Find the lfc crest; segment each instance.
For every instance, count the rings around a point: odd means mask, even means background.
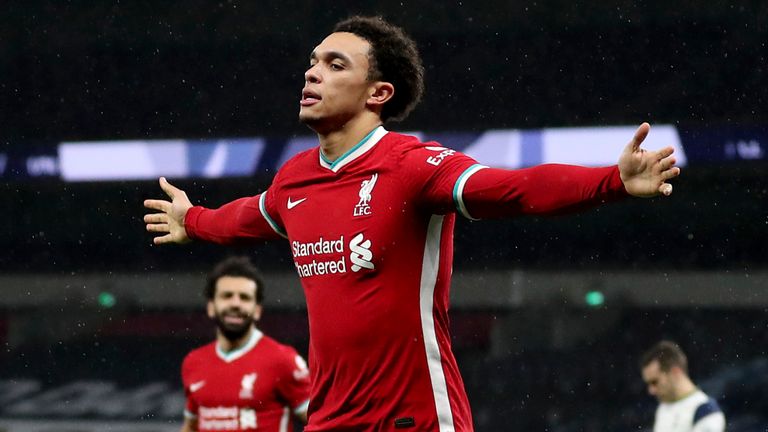
[[[371,214],[371,209],[369,203],[372,198],[372,192],[378,178],[378,174],[373,174],[371,178],[366,180],[362,181],[360,190],[359,191],[359,200],[353,211],[353,216],[366,216]]]
[[[243,375],[241,383],[241,388],[239,396],[242,399],[253,399],[253,391],[256,379],[257,379],[257,375],[255,372],[253,373]]]

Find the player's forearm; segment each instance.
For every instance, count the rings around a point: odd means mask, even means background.
[[[569,165],[547,164],[519,170],[483,169],[474,174],[468,181],[463,191],[463,200],[470,215],[475,218],[493,218],[514,216],[522,214],[549,215],[568,213],[595,206],[604,202],[614,201],[627,196],[616,166],[597,168],[591,168]]]
[[[193,239],[228,245],[262,239],[267,239],[274,233],[265,220],[259,209],[259,197],[255,196],[235,200],[217,209],[210,209],[198,206],[190,208],[185,218],[185,228],[188,236]]]

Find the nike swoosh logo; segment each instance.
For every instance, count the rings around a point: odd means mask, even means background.
[[[292,201],[290,197],[288,198],[287,207],[288,209],[292,209],[303,202],[307,199],[306,197],[295,201]]]
[[[190,384],[190,392],[195,392],[204,386],[206,382],[203,380],[204,381],[200,381]]]

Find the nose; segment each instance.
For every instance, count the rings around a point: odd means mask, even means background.
[[[309,83],[318,83],[322,80],[321,79],[317,66],[317,65],[312,65],[305,73],[305,81]]]
[[[230,298],[229,297],[227,304],[227,308],[231,310],[236,310],[238,311],[242,309],[242,306],[243,302],[238,296],[234,296]]]

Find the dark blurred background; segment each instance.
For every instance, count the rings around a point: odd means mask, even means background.
[[[419,44],[427,69],[427,95],[421,107],[401,126],[405,129],[464,129],[637,123],[640,119],[660,123],[764,123],[767,8],[764,2],[682,1],[676,3],[643,1],[453,2],[307,1],[253,2],[192,0],[183,2],[134,1],[130,2],[45,1],[7,2],[0,20],[0,39],[2,43],[3,141],[15,146],[23,141],[48,140],[270,135],[305,131],[296,121],[298,101],[309,54],[337,20],[357,13],[382,15],[407,29]]]
[[[767,82],[768,3],[762,1],[476,2],[288,1],[284,2],[194,1],[177,2],[9,1],[0,12],[0,155],[13,162],[20,155],[49,155],[60,141],[183,139],[260,136],[277,140],[310,132],[297,122],[298,102],[309,54],[338,20],[353,14],[379,14],[402,26],[417,40],[427,69],[427,90],[424,101],[406,121],[389,129],[476,134],[491,129],[530,129],[550,127],[672,124],[697,146],[685,150],[718,155],[713,137],[747,130],[759,137],[768,137]],[[621,431],[649,429],[655,404],[641,384],[636,356],[661,337],[676,339],[688,353],[694,380],[722,403],[732,432],[767,431],[768,231],[765,143],[755,137],[752,158],[705,157],[685,168],[670,199],[628,200],[577,216],[457,223],[453,313],[454,344],[470,395],[477,431]],[[204,275],[216,260],[233,253],[250,254],[271,280],[263,329],[307,354],[306,314],[288,248],[282,243],[235,249],[200,244],[156,248],[143,228],[141,201],[161,195],[156,181],[66,182],[57,177],[25,178],[12,163],[0,179],[0,295],[0,429],[10,430],[112,430],[174,430],[182,415],[178,366],[186,351],[213,338],[200,293]],[[195,203],[213,206],[266,189],[274,170],[259,170],[246,178],[178,180]]]

